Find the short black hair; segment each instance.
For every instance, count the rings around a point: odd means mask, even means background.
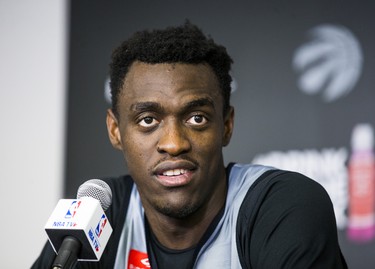
[[[225,47],[215,43],[211,37],[207,37],[199,28],[188,21],[186,21],[183,25],[175,27],[168,27],[162,30],[154,30],[150,31],[146,30],[134,33],[130,38],[122,43],[112,54],[112,61],[110,65],[110,82],[112,101],[112,110],[116,117],[119,117],[117,107],[119,95],[127,73],[133,62],[138,61],[151,64],[164,63],[182,63],[195,64],[206,63],[211,67],[218,79],[220,87],[222,91],[223,100],[224,114],[228,111],[230,105],[231,83],[232,79],[230,73],[231,65],[233,61],[227,52]]]

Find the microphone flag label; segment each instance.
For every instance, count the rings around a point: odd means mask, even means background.
[[[106,246],[112,232],[112,228],[98,200],[91,197],[83,197],[80,199],[60,199],[46,224],[45,229],[51,244],[56,253],[59,249],[64,238],[69,235],[73,236],[81,242],[82,246],[82,250],[78,257],[78,261],[98,261],[100,258]]]
[[[75,215],[81,203],[81,201],[79,200],[74,200],[71,204],[66,214],[65,213],[65,218],[74,218]]]
[[[99,238],[103,230],[106,225],[108,220],[107,219],[106,215],[104,214],[103,214],[97,225],[97,226],[95,230],[95,232],[98,238]]]

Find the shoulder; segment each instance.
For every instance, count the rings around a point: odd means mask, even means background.
[[[245,253],[251,253],[251,263],[263,268],[277,268],[277,264],[285,264],[287,268],[311,268],[314,261],[326,268],[337,268],[333,265],[340,263],[340,250],[338,244],[336,223],[332,204],[328,194],[322,186],[315,181],[299,173],[287,171],[273,170],[265,173],[255,182],[249,190],[241,208],[237,226],[239,235],[238,240],[243,242],[239,248],[245,249]],[[272,257],[273,262],[266,262],[266,257]]]
[[[279,201],[286,205],[291,204],[304,206],[313,204],[326,203],[331,204],[331,201],[327,192],[319,183],[301,174],[296,172],[274,169],[269,169],[260,175],[250,187],[244,202],[248,199],[252,197],[257,199],[259,206],[263,206],[263,203]]]
[[[299,173],[295,172],[288,171],[276,170],[274,173],[275,175],[270,181],[265,191],[267,191],[267,199],[271,200],[276,199],[289,198],[282,201],[289,203],[301,205],[305,206],[313,204],[326,203],[331,204],[331,202],[327,192],[320,184],[313,180]]]
[[[247,165],[230,163],[227,168],[229,176],[229,181],[230,187],[236,189],[236,192],[244,192],[246,196],[241,198],[246,205],[247,202],[254,203],[256,201],[259,206],[263,206],[263,202],[270,202],[282,200],[285,205],[289,203],[296,203],[300,205],[307,203],[326,203],[330,204],[331,202],[327,192],[319,183],[299,173],[290,171],[276,169],[272,167],[257,165]]]
[[[335,224],[333,206],[329,196],[325,189],[317,182],[299,173],[289,171],[277,170],[269,170],[257,179],[251,187],[245,197],[240,213],[247,215],[251,214],[254,221],[261,216],[273,219],[280,218],[285,220],[294,218],[295,217],[299,219],[296,224],[304,222],[312,229],[314,225],[318,225],[316,216],[323,216],[325,221]],[[248,208],[252,208],[252,210],[247,211]]]

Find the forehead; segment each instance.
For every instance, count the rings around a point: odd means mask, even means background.
[[[163,63],[151,64],[140,62],[134,62],[131,66],[125,78],[121,93],[126,98],[138,97],[150,95],[163,95],[166,97],[173,97],[178,94],[184,94],[203,93],[213,97],[221,94],[220,88],[217,77],[208,64]]]

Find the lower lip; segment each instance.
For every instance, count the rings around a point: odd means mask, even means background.
[[[190,183],[192,179],[192,172],[188,172],[186,173],[181,175],[173,176],[158,175],[156,178],[159,183],[165,187],[180,187],[186,185]]]

